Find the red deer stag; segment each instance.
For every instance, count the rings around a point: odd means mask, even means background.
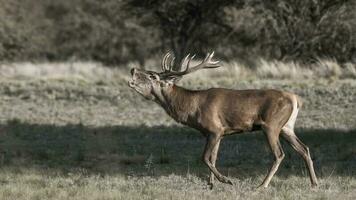
[[[214,176],[222,183],[233,184],[230,180],[219,172],[215,166],[220,142],[223,136],[255,130],[262,130],[265,134],[275,159],[268,173],[260,187],[267,187],[278,168],[285,155],[281,146],[279,138],[280,133],[302,157],[307,165],[312,186],[317,186],[318,182],[314,171],[313,164],[308,147],[299,140],[294,131],[294,126],[301,104],[300,98],[296,95],[291,93],[275,90],[236,90],[220,88],[213,88],[205,90],[190,90],[177,86],[176,82],[185,75],[200,69],[207,69],[219,67],[219,61],[212,61],[213,53],[207,55],[205,59],[199,64],[193,67],[189,67],[194,56],[190,57],[189,54],[181,61],[182,70],[186,63],[186,68],[181,71],[173,71],[174,57],[172,59],[169,53],[165,55],[162,61],[162,72],[154,72],[135,68],[131,70],[132,80],[129,81],[128,85],[148,100],[152,100],[164,108],[168,115],[175,119],[178,122],[196,129],[200,131],[208,139],[203,154],[203,160],[210,170],[210,175],[209,184],[212,189]]]

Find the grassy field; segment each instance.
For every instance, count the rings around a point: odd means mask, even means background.
[[[260,132],[231,136],[223,140],[217,164],[218,168],[232,179],[234,186],[217,183],[213,190],[209,190],[206,184],[209,169],[200,161],[205,139],[197,131],[177,124],[172,120],[155,104],[144,100],[126,86],[127,74],[116,72],[99,70],[94,67],[90,73],[82,72],[69,78],[44,75],[40,71],[37,78],[30,78],[23,75],[16,77],[0,76],[0,199],[173,199],[356,199],[356,79],[329,78],[325,79],[313,78],[278,79],[240,78],[222,73],[218,76],[211,75],[187,77],[181,84],[189,88],[206,88],[218,86],[237,89],[252,88],[275,88],[295,92],[304,98],[304,105],[297,122],[297,133],[303,142],[310,147],[320,185],[317,189],[311,189],[305,166],[301,158],[283,141],[286,156],[267,190],[255,190],[256,186],[261,183],[273,159],[264,137]]]

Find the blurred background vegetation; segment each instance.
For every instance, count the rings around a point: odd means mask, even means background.
[[[356,62],[356,0],[223,0],[219,1],[209,0],[180,0],[174,1],[164,0],[70,0],[0,0],[0,61],[6,62],[21,61],[60,61],[77,60],[96,61],[112,66],[116,66],[130,62],[136,62],[143,66],[148,59],[158,56],[171,49],[178,59],[188,52],[203,54],[214,48],[223,59],[240,59],[247,63],[252,62],[258,56],[268,60],[295,61],[306,63],[313,62],[319,58],[332,58],[340,63],[351,62]]]

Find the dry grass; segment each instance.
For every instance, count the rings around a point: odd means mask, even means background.
[[[288,184],[285,183],[286,180],[276,177],[274,180],[274,186],[266,190],[255,190],[254,186],[258,182],[247,179],[243,180],[234,179],[235,186],[219,185],[213,190],[208,190],[203,180],[193,175],[181,176],[173,174],[156,178],[152,177],[126,177],[119,175],[104,176],[96,175],[89,175],[82,171],[75,171],[64,174],[51,172],[47,170],[29,169],[20,169],[16,170],[6,168],[1,170],[0,177],[1,181],[0,194],[3,200],[24,199],[42,199],[65,200],[69,199],[78,200],[86,199],[87,200],[121,200],[165,199],[189,200],[230,199],[254,199],[265,200],[274,199],[278,200],[287,199],[356,199],[356,194],[355,190],[356,182],[355,178],[349,178],[337,177],[323,181],[320,188],[312,190],[305,183],[305,178],[292,176],[288,178]]]
[[[223,78],[243,80],[250,79],[293,79],[297,80],[304,79],[314,79],[318,78],[333,79],[356,78],[356,64],[352,63],[346,63],[341,65],[332,59],[317,59],[316,64],[305,65],[295,62],[267,61],[258,57],[255,62],[254,66],[249,66],[237,61],[223,62],[222,67],[214,70],[204,70],[187,76],[187,80],[198,80],[202,81],[213,78]],[[98,63],[90,62],[74,62],[72,63],[18,63],[4,64],[0,65],[0,78],[13,79],[34,79],[80,79],[88,81],[113,81],[127,79],[129,68],[136,67],[135,63],[131,63],[126,66],[115,68],[107,68]],[[157,61],[150,60],[148,63],[148,69],[153,70],[160,70]]]
[[[242,199],[356,199],[355,163],[356,159],[355,141],[356,81],[349,78],[355,78],[355,65],[350,63],[342,67],[331,60],[320,60],[316,65],[320,65],[318,70],[295,63],[268,62],[260,59],[260,67],[252,69],[236,62],[224,63],[224,67],[214,70],[203,70],[188,76],[179,83],[189,88],[203,88],[216,86],[239,89],[252,88],[274,88],[296,92],[304,98],[304,105],[297,122],[297,134],[310,148],[321,185],[318,189],[310,189],[306,170],[302,161],[291,148],[282,142],[286,155],[280,169],[267,190],[255,190],[273,160],[262,133],[233,136],[223,141],[217,165],[221,172],[229,176],[235,185],[231,186],[218,183],[214,190],[208,190],[206,183],[208,171],[201,161],[201,153],[204,141],[200,134],[193,130],[176,124],[155,104],[144,100],[127,87],[126,81],[129,77],[128,70],[131,66],[123,69],[110,69],[94,63],[51,63],[33,64],[29,63],[6,65],[0,67],[0,165],[0,197],[5,200],[20,199],[52,199],[56,200],[75,199]]]
[[[16,63],[4,64],[0,65],[0,77],[7,79],[71,79],[75,79],[91,81],[109,80],[122,79],[122,71],[116,68],[111,68],[103,67],[101,64],[93,62],[77,62],[69,63],[71,62],[57,63],[31,63],[28,62],[24,63]]]
[[[276,61],[272,61],[268,62],[262,59],[261,59],[257,62],[259,63],[257,68],[256,69],[256,73],[258,77],[267,78],[288,79],[293,78],[291,79],[311,78],[314,76],[314,72],[310,69],[302,66],[295,62],[283,63],[285,62]]]

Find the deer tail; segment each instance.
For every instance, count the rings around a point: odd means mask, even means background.
[[[297,100],[297,106],[299,110],[302,106],[303,104],[303,101],[301,97],[297,95],[295,95]]]

